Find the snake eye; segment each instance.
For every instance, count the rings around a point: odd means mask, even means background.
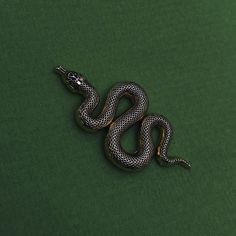
[[[68,72],[66,80],[68,82],[66,82],[68,85],[72,90],[76,90],[77,89],[80,84],[81,86],[81,77],[75,72],[71,71],[69,72]]]
[[[68,75],[69,78],[74,80],[78,78],[77,74],[73,73],[74,72],[69,72]]]

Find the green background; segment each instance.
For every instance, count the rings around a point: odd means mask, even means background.
[[[0,235],[145,235],[236,235],[236,167],[235,138],[236,38],[236,0],[216,1],[205,0],[193,1],[186,0],[114,1],[103,0],[57,1],[12,1],[0,0],[0,7],[0,109]],[[91,135],[77,126],[73,117],[74,111],[81,103],[82,98],[69,92],[53,72],[53,68],[59,64],[84,73],[102,96],[103,102],[110,87],[118,81],[131,80],[140,84],[147,91],[150,103],[149,111],[164,114],[173,124],[175,132],[169,154],[180,155],[191,162],[193,168],[189,171],[180,167],[166,168],[160,167],[154,159],[143,171],[136,173],[127,173],[115,167],[105,158],[103,144],[107,129]],[[135,150],[137,127],[130,129],[121,142],[127,150]],[[120,112],[128,106],[127,101],[121,101]],[[158,133],[156,129],[153,136],[157,137]]]

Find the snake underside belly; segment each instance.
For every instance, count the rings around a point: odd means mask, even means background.
[[[144,116],[148,108],[148,99],[144,90],[138,85],[132,82],[122,82],[117,84],[109,91],[103,108],[101,112],[96,118],[92,114],[99,102],[99,96],[94,88],[82,75],[75,72],[67,71],[60,66],[56,70],[63,75],[64,81],[69,88],[73,91],[82,93],[86,98],[76,112],[76,119],[82,127],[91,130],[98,130],[108,126],[109,129],[105,141],[106,154],[111,161],[121,168],[131,170],[138,170],[146,166],[156,151],[157,158],[160,164],[168,166],[170,165],[179,164],[187,168],[191,166],[187,161],[179,158],[169,158],[167,152],[168,146],[172,136],[172,129],[168,120],[164,116],[155,114]],[[139,149],[133,155],[129,154],[122,148],[120,140],[124,132],[137,122],[140,122],[139,143]],[[124,96],[129,97],[132,101],[132,107],[117,118],[115,118],[116,110],[120,100]],[[161,134],[161,141],[157,148],[155,148],[152,139],[152,129],[159,126]]]

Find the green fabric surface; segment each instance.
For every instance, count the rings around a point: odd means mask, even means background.
[[[15,235],[103,235],[236,235],[236,184],[235,126],[236,110],[235,106],[236,70],[236,0],[163,1],[159,0],[139,1],[118,1],[62,0],[54,1],[0,0],[0,65],[1,75],[0,92],[1,96],[0,105],[0,236]],[[105,129],[93,134],[87,133],[78,127],[74,118],[74,111],[80,105],[83,98],[69,92],[53,72],[53,68],[59,64],[85,74],[101,95],[103,102],[111,85],[123,80],[135,81],[145,89],[149,97],[149,112],[163,114],[170,120],[174,128],[174,135],[169,151],[169,155],[179,155],[191,162],[193,168],[189,171],[180,167],[166,168],[159,166],[154,157],[146,168],[137,173],[127,173],[112,165],[105,157],[103,144],[107,130]],[[137,145],[137,127],[133,127],[125,135],[121,142],[126,149],[133,152]],[[125,99],[118,108],[120,113],[130,105]],[[154,141],[158,141],[158,129],[153,132]]]

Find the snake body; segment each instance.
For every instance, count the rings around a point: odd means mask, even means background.
[[[178,158],[169,158],[167,152],[169,143],[172,136],[172,129],[169,121],[163,116],[154,114],[145,116],[148,108],[148,99],[146,93],[140,86],[133,82],[122,82],[115,85],[111,88],[107,96],[103,109],[97,117],[92,116],[93,112],[99,103],[99,96],[94,87],[79,73],[65,70],[63,67],[59,66],[56,71],[63,75],[63,79],[66,85],[74,92],[82,93],[86,98],[76,112],[76,119],[81,126],[91,131],[99,130],[105,127],[109,127],[105,142],[105,147],[108,158],[115,164],[123,169],[132,170],[137,170],[141,169],[147,165],[155,152],[155,148],[152,139],[152,129],[156,126],[160,128],[161,134],[161,141],[157,148],[157,158],[160,164],[166,166],[177,164],[179,164],[189,169],[190,165],[186,160]],[[120,141],[124,132],[137,122],[141,122],[139,136],[139,150],[133,154],[127,153],[122,147]],[[124,96],[131,99],[133,106],[117,118],[115,118],[116,111],[120,100]]]

